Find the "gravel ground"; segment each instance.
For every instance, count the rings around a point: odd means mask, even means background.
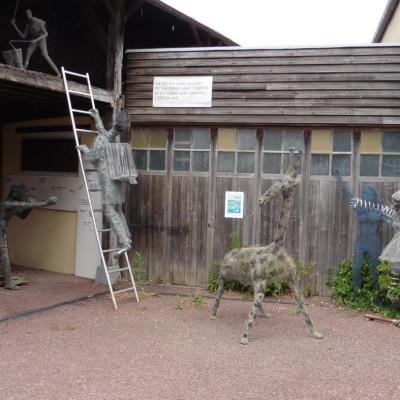
[[[21,286],[21,290],[16,291],[3,289],[5,288],[0,287],[0,320],[19,313],[35,309],[47,307],[60,303],[73,300],[77,298],[92,296],[102,292],[107,291],[107,287],[96,283],[91,279],[87,279],[65,274],[50,272],[42,270],[18,266],[12,266],[12,275],[25,278],[29,283]]]
[[[126,295],[119,302],[119,311],[114,311],[108,295],[5,322],[0,324],[1,349],[0,366],[0,399],[11,400],[38,399],[42,400],[161,399],[230,399],[291,399],[295,400],[310,399],[372,399],[398,400],[400,396],[399,357],[400,329],[384,323],[367,321],[359,314],[341,310],[320,299],[312,299],[309,309],[316,326],[325,337],[322,341],[309,337],[303,318],[295,313],[292,304],[266,304],[272,319],[258,319],[248,346],[240,345],[239,339],[244,319],[249,309],[250,302],[226,300],[221,303],[220,318],[215,321],[209,319],[212,300],[207,298],[205,305],[199,309],[193,306],[190,297],[180,297],[184,301],[183,310],[176,309],[176,296],[162,294],[149,297],[138,304]]]

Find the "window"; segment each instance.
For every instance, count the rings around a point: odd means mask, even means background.
[[[150,128],[152,129],[143,128],[138,129],[134,129],[132,137],[133,153],[135,163],[137,170],[144,170],[161,171],[165,170],[166,149],[167,137],[167,131],[164,129]]]
[[[173,171],[209,172],[210,152],[211,142],[210,129],[206,128],[176,128],[174,131],[173,154]]]
[[[351,176],[351,170],[352,140],[352,134],[351,130],[345,129],[335,129],[333,130],[313,130],[311,140],[311,175],[332,176],[337,173],[342,176]]]
[[[303,129],[289,129],[267,128],[264,133],[263,152],[263,174],[283,174],[287,168],[289,148],[294,150],[303,151],[304,148]]]
[[[385,131],[383,132],[370,130],[361,132],[360,153],[360,176],[391,177],[400,176],[400,131]]]
[[[222,128],[218,130],[218,143],[217,141],[218,154],[217,171],[223,173],[254,173],[255,165],[255,151],[257,140],[255,129],[228,129]]]

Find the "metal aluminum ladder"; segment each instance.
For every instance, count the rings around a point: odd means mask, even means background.
[[[119,264],[113,265],[107,265],[105,254],[111,253],[120,249],[117,248],[113,249],[103,249],[101,243],[99,233],[102,232],[108,232],[112,229],[98,229],[95,218],[91,197],[82,157],[81,151],[77,147],[77,152],[89,206],[96,239],[101,258],[102,263],[112,299],[115,309],[117,309],[117,305],[115,295],[121,293],[131,291],[133,290],[138,303],[139,299],[127,251],[124,251],[124,256],[126,264],[126,267],[120,268]],[[90,111],[72,108],[71,95],[83,96],[89,98],[91,102],[91,108],[95,108],[95,106],[92,89],[90,81],[89,74],[80,74],[66,70],[62,67],[62,74],[68,105],[76,146],[79,146],[79,134],[92,133],[97,133],[97,131],[77,128],[75,117],[76,114],[90,115]],[[118,290],[114,290],[111,283],[110,274],[124,271],[128,271],[132,286]],[[67,75],[77,77],[84,81],[87,87],[87,92],[82,91],[70,90],[68,84]]]

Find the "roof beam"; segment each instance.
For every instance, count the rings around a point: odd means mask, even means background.
[[[143,5],[145,1],[146,0],[135,0],[127,10],[125,13],[124,18],[124,23],[127,23],[129,20],[131,18],[138,12]]]
[[[10,83],[14,83],[20,85],[25,85],[32,88],[42,89],[54,92],[59,92],[66,93],[62,79],[58,78],[54,76],[38,72],[25,70],[0,64],[0,81],[4,81]],[[114,99],[112,92],[99,88],[93,87],[93,95],[95,100],[113,105]],[[70,86],[71,90],[84,92],[87,86],[85,85],[70,81]]]

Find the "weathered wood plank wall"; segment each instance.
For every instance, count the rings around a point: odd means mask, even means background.
[[[360,156],[358,148],[359,129],[365,127],[400,127],[400,46],[371,46],[359,47],[315,49],[175,51],[132,52],[128,54],[128,63],[126,89],[126,105],[136,126],[204,126],[217,128],[226,126],[262,128],[272,126],[301,126],[305,133],[305,152],[302,181],[296,192],[286,244],[287,248],[296,257],[317,267],[312,280],[314,292],[322,295],[327,294],[328,268],[337,266],[341,260],[351,258],[357,230],[356,218],[334,177],[318,178],[310,175],[310,130],[317,127],[344,127],[353,129],[353,152],[352,173],[347,183],[356,194],[360,194],[365,184],[374,186],[385,202],[399,186],[398,178],[359,179],[357,168]],[[171,137],[169,138],[167,170],[164,175],[153,176],[149,173],[140,177],[139,185],[132,191],[130,200],[131,220],[135,244],[146,255],[150,278],[154,281],[206,286],[208,270],[213,260],[220,260],[226,252],[231,234],[238,231],[244,245],[267,244],[273,239],[280,210],[280,199],[260,209],[256,200],[277,178],[262,174],[262,147],[259,141],[255,153],[256,164],[254,174],[218,174],[216,167],[216,138],[214,133],[211,154],[211,168],[208,176],[173,172],[171,166]],[[154,76],[199,75],[214,76],[213,108],[152,108],[152,82]],[[243,220],[224,219],[224,203],[225,191],[245,192],[245,211]],[[382,246],[388,241],[392,234],[386,226],[381,227]]]
[[[372,46],[332,48],[243,50],[233,48],[203,51],[128,51],[128,62],[126,82],[126,104],[135,121],[139,124],[240,124],[247,125],[296,124],[305,126],[323,124],[370,126],[395,125],[400,124],[400,46]],[[213,75],[213,108],[152,108],[153,76]]]

